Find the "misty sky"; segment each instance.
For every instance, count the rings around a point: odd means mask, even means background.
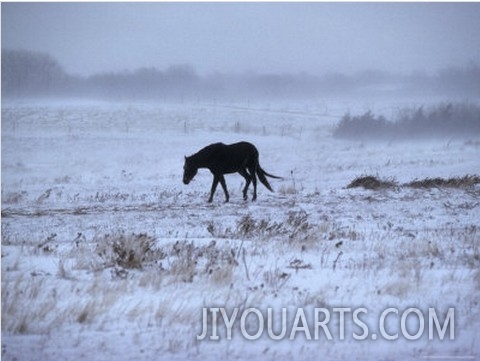
[[[313,74],[333,72],[351,73],[365,69],[409,73],[414,70],[431,72],[450,66],[464,66],[471,62],[480,63],[480,3],[230,3],[2,3],[2,48],[32,50],[46,52],[55,57],[68,73],[86,75],[106,71],[134,70],[141,67],[155,67],[162,70],[171,65],[180,64],[192,65],[201,75],[215,71],[240,73],[249,70],[265,73],[295,73],[304,71]]]

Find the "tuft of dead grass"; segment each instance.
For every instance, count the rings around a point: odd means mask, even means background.
[[[118,266],[125,269],[141,269],[146,262],[151,262],[165,258],[167,256],[160,250],[155,250],[153,247],[155,243],[155,239],[145,234],[131,234],[127,235],[121,232],[114,235],[107,235],[97,240],[97,254],[104,260],[105,266]]]
[[[231,248],[220,248],[214,240],[208,245],[195,245],[194,242],[178,241],[171,247],[168,257],[170,261],[170,265],[167,270],[168,274],[180,281],[190,283],[194,281],[195,276],[200,276],[207,275],[215,283],[227,283],[231,280],[235,268],[238,264],[236,257],[235,250]]]
[[[394,180],[382,180],[374,176],[362,176],[354,179],[346,188],[356,188],[361,187],[372,190],[387,189],[394,188],[398,186]]]

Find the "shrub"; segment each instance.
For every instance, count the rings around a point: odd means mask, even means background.
[[[360,116],[352,116],[348,113],[344,115],[340,122],[334,130],[334,136],[341,138],[360,138],[377,137],[387,135],[391,130],[392,124],[388,122],[383,116],[376,117],[369,111]]]
[[[358,116],[352,116],[347,113],[343,117],[333,132],[334,137],[352,139],[377,138],[420,138],[440,136],[458,136],[480,134],[480,107],[476,105],[468,103],[442,103],[425,110],[423,106],[415,108],[406,108],[399,111],[396,119],[389,121],[383,116],[376,116],[369,111],[362,115]]]

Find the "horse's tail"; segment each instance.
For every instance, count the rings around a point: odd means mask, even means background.
[[[264,184],[266,188],[272,192],[273,192],[273,190],[266,177],[267,176],[271,178],[279,179],[283,179],[281,177],[275,176],[268,173],[261,168],[259,164],[258,163],[256,172],[260,181]]]

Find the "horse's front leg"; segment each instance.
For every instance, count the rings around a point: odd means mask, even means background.
[[[217,187],[219,181],[219,177],[218,176],[214,174],[213,182],[212,185],[209,200],[208,198],[208,203],[211,203],[213,201],[213,197]]]
[[[219,180],[224,191],[226,200],[224,201],[229,202],[229,195],[226,184],[225,179],[223,175],[220,175],[219,178]]]

